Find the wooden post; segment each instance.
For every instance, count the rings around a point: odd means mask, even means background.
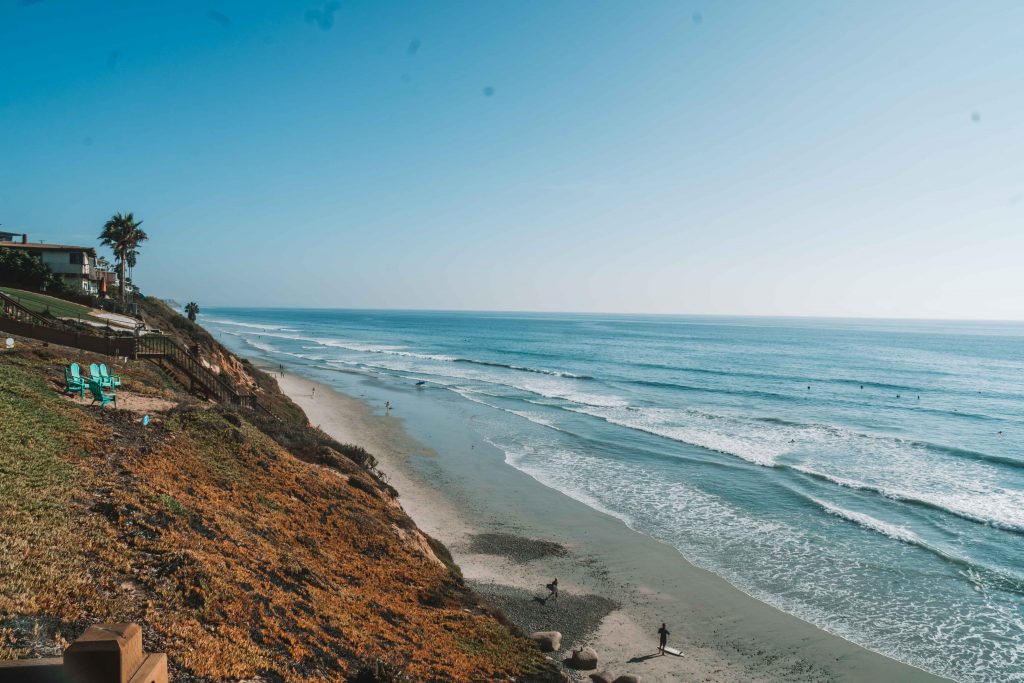
[[[84,634],[65,650],[63,661],[59,658],[0,662],[0,683],[168,683],[167,660],[165,653],[143,653],[141,628],[136,624],[98,624],[88,627]]]

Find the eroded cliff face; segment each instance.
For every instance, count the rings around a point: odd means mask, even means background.
[[[190,321],[162,300],[151,297],[144,297],[140,306],[142,316],[148,327],[159,330],[164,334],[173,338],[183,347],[192,351],[194,356],[206,367],[215,373],[222,376],[233,386],[242,393],[258,392],[262,391],[252,373],[245,363],[219,343],[215,338],[199,325]]]
[[[262,391],[239,359],[235,356],[224,351],[223,347],[218,344],[216,346],[200,347],[200,359],[203,364],[217,374],[226,376],[234,387],[247,392],[257,392]]]
[[[0,658],[55,654],[91,622],[134,621],[144,625],[147,650],[167,652],[177,681],[265,680],[294,681],[424,681],[557,680],[551,665],[527,640],[504,625],[464,586],[445,549],[418,530],[376,471],[373,457],[358,447],[340,444],[314,429],[269,379],[212,342],[208,357],[239,383],[247,380],[281,413],[278,419],[194,399],[179,389],[166,371],[144,360],[120,364],[122,405],[145,405],[153,420],[147,428],[131,410],[97,409],[55,391],[63,364],[104,360],[81,352],[26,343],[0,358],[0,388],[9,399],[0,403],[0,538]]]

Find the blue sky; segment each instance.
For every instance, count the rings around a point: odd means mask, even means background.
[[[113,211],[134,211],[150,234],[135,277],[146,292],[207,305],[359,307],[1023,319],[1024,296],[1024,2],[639,2],[498,0],[463,2],[180,2],[0,0],[0,225],[51,242],[90,243]]]

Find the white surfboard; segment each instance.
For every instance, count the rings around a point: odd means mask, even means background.
[[[666,646],[663,650],[668,654],[679,656],[683,656],[683,652],[678,649],[672,647]]]

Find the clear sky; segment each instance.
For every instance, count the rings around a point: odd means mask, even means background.
[[[1024,315],[1024,1],[697,2],[686,0],[259,1],[0,0],[0,225],[51,242],[91,243],[114,211],[134,211],[152,238],[142,249],[136,279],[145,292],[206,305],[296,306],[1023,319]]]

